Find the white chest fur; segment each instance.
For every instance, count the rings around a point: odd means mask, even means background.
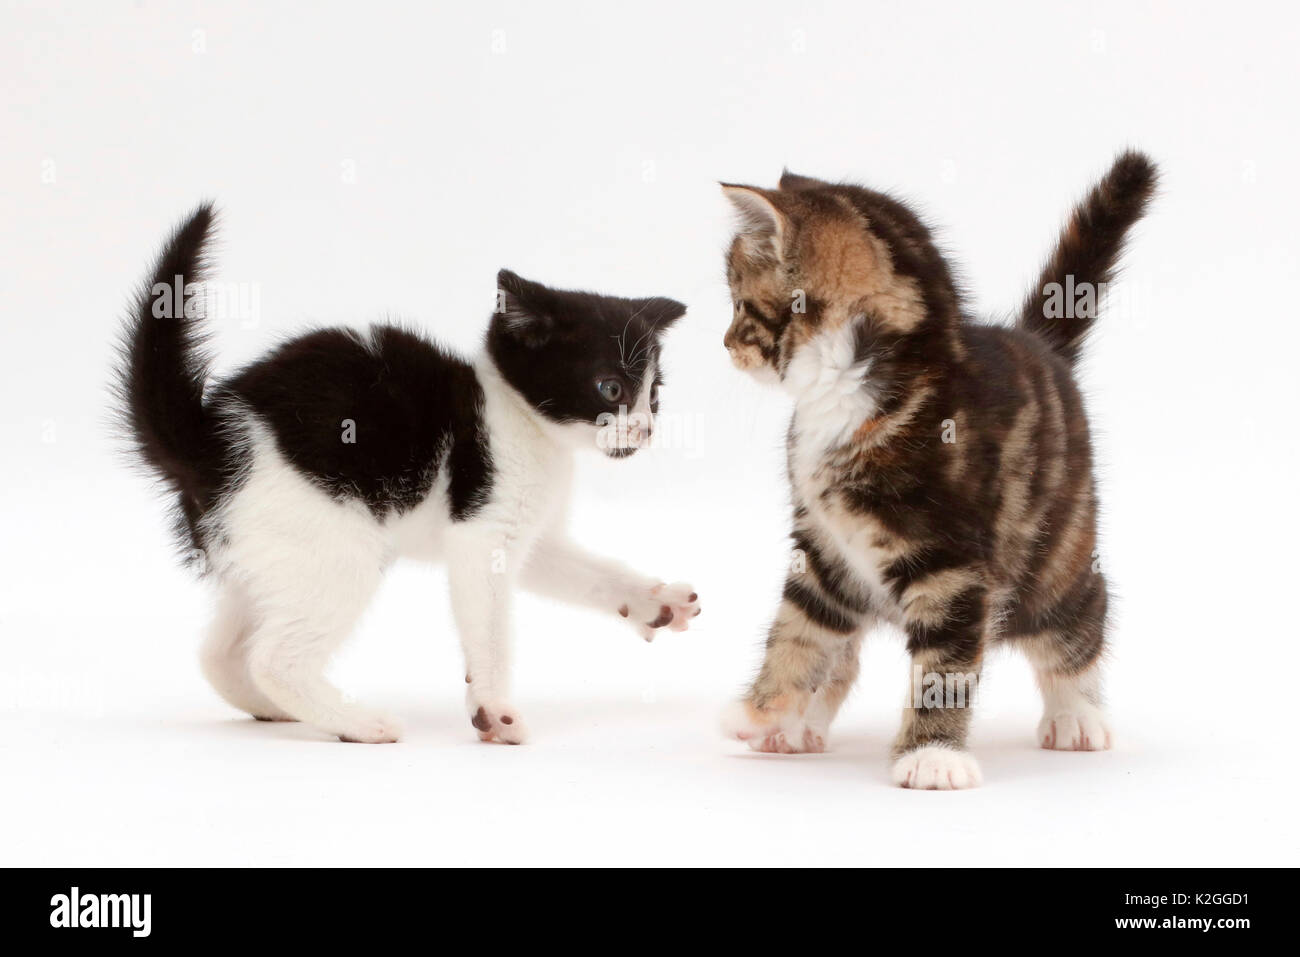
[[[833,453],[850,442],[861,425],[877,413],[878,405],[868,377],[872,362],[858,360],[854,354],[851,323],[809,341],[792,359],[783,382],[796,400],[789,447],[790,472],[796,500],[808,510],[810,519],[821,532],[822,542],[835,547],[844,563],[853,570],[872,595],[874,605],[888,614],[893,605],[881,571],[893,557],[876,543],[881,540],[880,528],[870,516],[845,510],[835,496],[836,473],[827,465]]]
[[[859,359],[855,354],[853,323],[846,323],[838,328],[819,335],[803,345],[792,358],[783,377],[783,386],[795,399],[794,433],[791,457],[796,480],[815,475],[830,451],[848,442],[859,426],[877,411],[877,401],[868,381],[872,361]]]

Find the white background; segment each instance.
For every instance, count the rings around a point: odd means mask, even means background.
[[[0,864],[1276,864],[1296,862],[1295,556],[1297,211],[1294,5],[1157,4],[765,4],[167,4],[149,3],[11,4],[0,15],[0,456]],[[969,793],[916,793],[889,788],[887,751],[897,723],[907,666],[897,634],[870,639],[862,679],[823,756],[754,756],[719,736],[715,716],[751,674],[784,574],[787,514],[781,450],[787,405],[731,369],[720,340],[731,313],[721,267],[730,221],[717,179],[773,185],[782,168],[898,190],[935,222],[982,316],[1015,308],[1075,200],[1125,144],[1147,149],[1163,168],[1162,194],[1136,236],[1085,367],[1105,502],[1104,561],[1116,595],[1110,690],[1118,747],[1108,754],[1047,753],[1034,748],[1039,706],[1025,663],[1001,654],[988,667],[972,739],[987,785]],[[343,745],[303,726],[257,724],[225,707],[200,679],[195,658],[210,595],[174,562],[161,503],[113,454],[105,390],[114,336],[129,293],[174,221],[205,196],[223,208],[218,278],[259,290],[258,322],[215,323],[223,372],[305,325],[403,316],[467,351],[478,345],[501,265],[554,284],[679,297],[692,309],[667,341],[664,405],[679,441],[626,462],[582,463],[577,535],[655,574],[696,584],[705,609],[692,631],[645,645],[619,622],[526,598],[519,603],[517,700],[535,735],[528,748],[479,745],[464,717],[462,671],[441,569],[399,565],[337,664],[342,685],[408,719],[409,736],[396,746]]]

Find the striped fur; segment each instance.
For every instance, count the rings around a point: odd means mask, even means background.
[[[1097,507],[1088,424],[1071,368],[1096,310],[1059,318],[1043,305],[1051,283],[1106,283],[1113,273],[1127,229],[1140,217],[1155,185],[1154,165],[1130,151],[1076,209],[1015,329],[966,322],[961,295],[926,226],[900,202],[875,191],[786,174],[776,190],[723,185],[741,219],[727,259],[735,313],[724,341],[737,367],[780,383],[796,401],[788,442],[797,555],[766,645],[765,663],[731,721],[733,733],[760,750],[799,751],[824,748],[830,722],[853,679],[860,636],[875,621],[893,622],[905,631],[915,670],[958,683],[975,681],[991,641],[1022,646],[1035,665],[1047,708],[1038,738],[1045,748],[1108,748],[1111,736],[1100,708],[1099,662],[1105,647],[1106,585],[1095,560]],[[958,788],[979,784],[979,768],[964,749],[971,708],[910,697],[894,749],[896,783],[911,787]]]

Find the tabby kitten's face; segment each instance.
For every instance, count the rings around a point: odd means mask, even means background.
[[[927,288],[940,270],[941,285],[948,284],[947,273],[931,243],[927,229],[900,204],[886,196],[858,187],[834,184],[786,173],[777,190],[726,184],[722,187],[739,215],[739,229],[727,253],[728,276],[733,302],[733,320],[723,340],[735,366],[768,381],[785,381],[793,358],[811,341],[844,328],[849,323],[867,316],[874,333],[893,338],[914,332],[927,317]]]
[[[502,376],[526,399],[554,435],[573,448],[595,448],[611,457],[624,458],[650,443],[661,381],[660,350],[662,333],[685,312],[685,305],[664,297],[634,299],[554,289],[502,269],[498,276],[498,305],[488,332],[488,351]]]

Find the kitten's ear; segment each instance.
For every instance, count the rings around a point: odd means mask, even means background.
[[[544,286],[522,278],[508,269],[500,269],[497,278],[497,295],[492,324],[528,347],[540,347],[549,340],[555,325],[554,317],[548,312]]]
[[[779,189],[786,191],[795,191],[821,188],[829,185],[825,181],[793,173],[787,169],[783,171],[779,184]]]
[[[722,183],[723,192],[732,203],[739,216],[738,226],[740,235],[756,251],[780,259],[784,248],[785,237],[789,226],[789,218],[775,205],[772,192],[754,187]]]
[[[634,314],[646,320],[650,327],[657,332],[661,332],[667,329],[685,314],[687,307],[678,301],[664,297],[652,297],[641,299],[633,300],[633,310]]]

